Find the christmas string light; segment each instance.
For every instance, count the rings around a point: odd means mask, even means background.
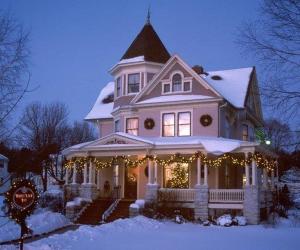
[[[207,166],[216,168],[222,166],[224,162],[229,163],[235,166],[239,167],[243,167],[247,164],[250,165],[253,159],[255,161],[257,166],[261,168],[267,168],[268,171],[274,170],[276,164],[274,160],[269,160],[258,153],[256,153],[245,159],[242,159],[228,154],[224,154],[216,158],[209,158],[201,152],[197,152],[192,155],[188,157],[187,156],[183,156],[179,153],[171,155],[168,159],[163,159],[156,156],[148,155],[140,159],[134,160],[125,155],[117,156],[112,157],[110,160],[106,161],[100,160],[95,157],[77,157],[67,161],[64,166],[68,169],[72,169],[75,166],[78,171],[82,170],[85,164],[86,164],[90,161],[94,164],[96,169],[100,169],[112,167],[112,166],[124,163],[127,167],[137,167],[143,165],[147,160],[151,160],[162,166],[169,165],[173,163],[185,163],[192,164],[196,159],[200,158],[202,163],[207,164]]]

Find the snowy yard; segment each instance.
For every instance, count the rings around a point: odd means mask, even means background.
[[[140,216],[130,219],[121,219],[109,224],[94,227],[88,226],[82,226],[75,231],[70,231],[63,234],[50,236],[50,237],[25,245],[25,249],[37,250],[66,250],[70,249],[79,250],[85,249],[88,250],[99,249],[103,250],[107,249],[112,250],[124,249],[136,250],[140,249],[147,250],[163,249],[168,250],[186,249],[223,250],[241,249],[245,250],[250,249],[261,250],[259,249],[286,250],[299,249],[300,241],[300,227],[296,227],[287,221],[274,228],[261,225],[257,226],[229,227],[210,226],[206,227],[196,224],[189,223],[183,224],[177,224],[169,221],[165,222],[161,222]],[[7,246],[1,249],[16,249],[11,246]]]
[[[38,234],[51,231],[64,226],[70,223],[70,222],[66,217],[59,213],[55,213],[44,209],[37,209],[27,220],[27,226],[32,229],[34,234]],[[20,236],[20,226],[13,221],[8,219],[7,217],[3,217],[3,213],[0,209],[0,242],[16,239]],[[0,207],[1,209],[4,198],[3,196],[0,196]]]

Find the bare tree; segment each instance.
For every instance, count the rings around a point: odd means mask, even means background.
[[[283,150],[289,150],[293,147],[295,142],[295,138],[293,133],[290,129],[288,125],[289,124],[284,124],[279,121],[275,119],[270,119],[265,122],[265,133],[267,138],[271,141],[271,145],[274,150],[278,153]]]
[[[28,45],[29,33],[24,31],[23,27],[8,15],[6,15],[2,12],[0,12],[0,138],[2,139],[10,129],[6,127],[9,116],[14,109],[28,90],[30,75],[28,71],[28,64],[29,52]]]
[[[68,140],[69,146],[71,145],[78,144],[84,142],[95,140],[96,136],[95,137],[95,132],[94,127],[93,127],[87,122],[81,122],[75,121],[70,129],[69,136],[69,142]]]
[[[28,105],[25,109],[20,123],[19,134],[20,141],[27,147],[35,152],[35,163],[40,171],[44,186],[44,190],[46,190],[47,184],[47,175],[52,173],[52,164],[48,157],[52,154],[56,154],[67,145],[67,136],[69,129],[67,122],[68,111],[65,105],[61,103],[55,103],[44,105],[37,102]]]
[[[258,59],[263,69],[262,74],[262,93],[266,102],[273,111],[279,111],[281,116],[298,125],[300,124],[300,40],[300,1],[296,0],[263,0],[260,8],[259,19],[252,22],[245,23],[240,30],[238,42],[245,51],[253,55]]]

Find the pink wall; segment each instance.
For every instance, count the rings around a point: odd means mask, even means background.
[[[107,121],[103,122],[100,122],[98,126],[99,126],[100,136],[100,138],[110,134],[113,133],[114,126],[113,121]]]

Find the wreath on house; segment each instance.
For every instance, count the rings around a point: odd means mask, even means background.
[[[200,117],[200,123],[205,127],[211,125],[212,121],[213,120],[211,116],[207,114],[203,115]]]
[[[144,122],[144,127],[147,129],[153,129],[153,128],[155,125],[155,123],[153,119],[151,118],[147,118]]]

